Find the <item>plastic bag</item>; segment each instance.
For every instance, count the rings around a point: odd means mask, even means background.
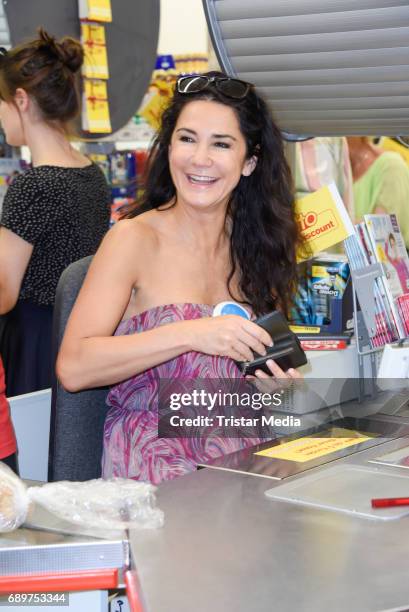
[[[29,506],[29,499],[27,495],[27,489],[25,485],[11,469],[5,464],[0,461],[0,532],[6,532],[11,531],[17,528],[25,521]]]
[[[30,499],[41,505],[54,514],[63,519],[79,525],[101,529],[156,528],[162,526],[164,521],[163,512],[155,507],[155,497],[154,493],[156,489],[153,485],[128,479],[115,478],[106,480],[98,479],[83,482],[74,482],[64,481],[53,483],[48,483],[40,487],[32,487],[27,491]]]
[[[83,482],[74,482],[62,481],[28,488],[6,465],[0,462],[0,532],[12,531],[24,523],[31,503],[37,503],[60,518],[80,526],[91,527],[97,530],[110,529],[108,530],[162,527],[164,520],[164,513],[156,507],[155,493],[156,489],[153,485],[128,479],[116,478],[104,480],[99,479]]]

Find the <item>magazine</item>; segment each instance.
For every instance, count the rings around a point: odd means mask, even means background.
[[[355,235],[347,238],[344,242],[351,269],[361,271],[369,265],[377,263],[381,264],[384,274],[375,279],[374,286],[375,330],[368,329],[372,348],[378,347],[408,335],[409,327],[409,259],[395,214],[364,215],[364,221],[355,226]]]
[[[375,258],[383,265],[391,294],[394,299],[409,292],[409,260],[404,242],[399,227],[395,214],[382,214],[377,215],[365,215],[364,217]]]
[[[380,347],[405,335],[399,319],[399,315],[390,292],[388,293],[385,277],[377,277],[374,282],[374,318],[375,328],[371,331],[366,320],[366,323],[372,348]],[[366,243],[366,239],[365,228],[358,225],[354,236],[348,237],[345,241],[345,248],[350,264],[352,270],[361,270],[367,267],[372,261],[371,251]]]

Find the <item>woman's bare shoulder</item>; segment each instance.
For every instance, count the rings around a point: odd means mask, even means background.
[[[142,248],[155,247],[158,239],[158,233],[153,223],[143,214],[139,216],[131,219],[124,219],[115,224],[113,228],[108,233],[111,242],[126,249],[134,249],[138,251]]]

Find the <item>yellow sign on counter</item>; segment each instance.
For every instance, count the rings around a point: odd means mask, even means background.
[[[328,437],[323,437],[324,433],[322,432],[295,440],[256,452],[255,455],[259,455],[267,457],[299,462],[305,462],[346,448],[372,439],[372,437],[353,430],[349,430],[342,428],[333,428],[328,431]]]
[[[310,251],[310,257],[340,242],[349,236],[354,234],[354,227],[334,182],[296,201],[295,210],[297,223]]]
[[[290,330],[295,333],[298,334],[318,334],[321,332],[321,328],[319,326],[295,325],[289,325]]]

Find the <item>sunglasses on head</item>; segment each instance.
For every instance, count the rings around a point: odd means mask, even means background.
[[[177,82],[177,91],[181,94],[192,94],[200,92],[206,89],[209,85],[213,85],[222,95],[235,99],[244,99],[252,86],[250,83],[231,77],[208,76],[202,75],[181,76]]]

